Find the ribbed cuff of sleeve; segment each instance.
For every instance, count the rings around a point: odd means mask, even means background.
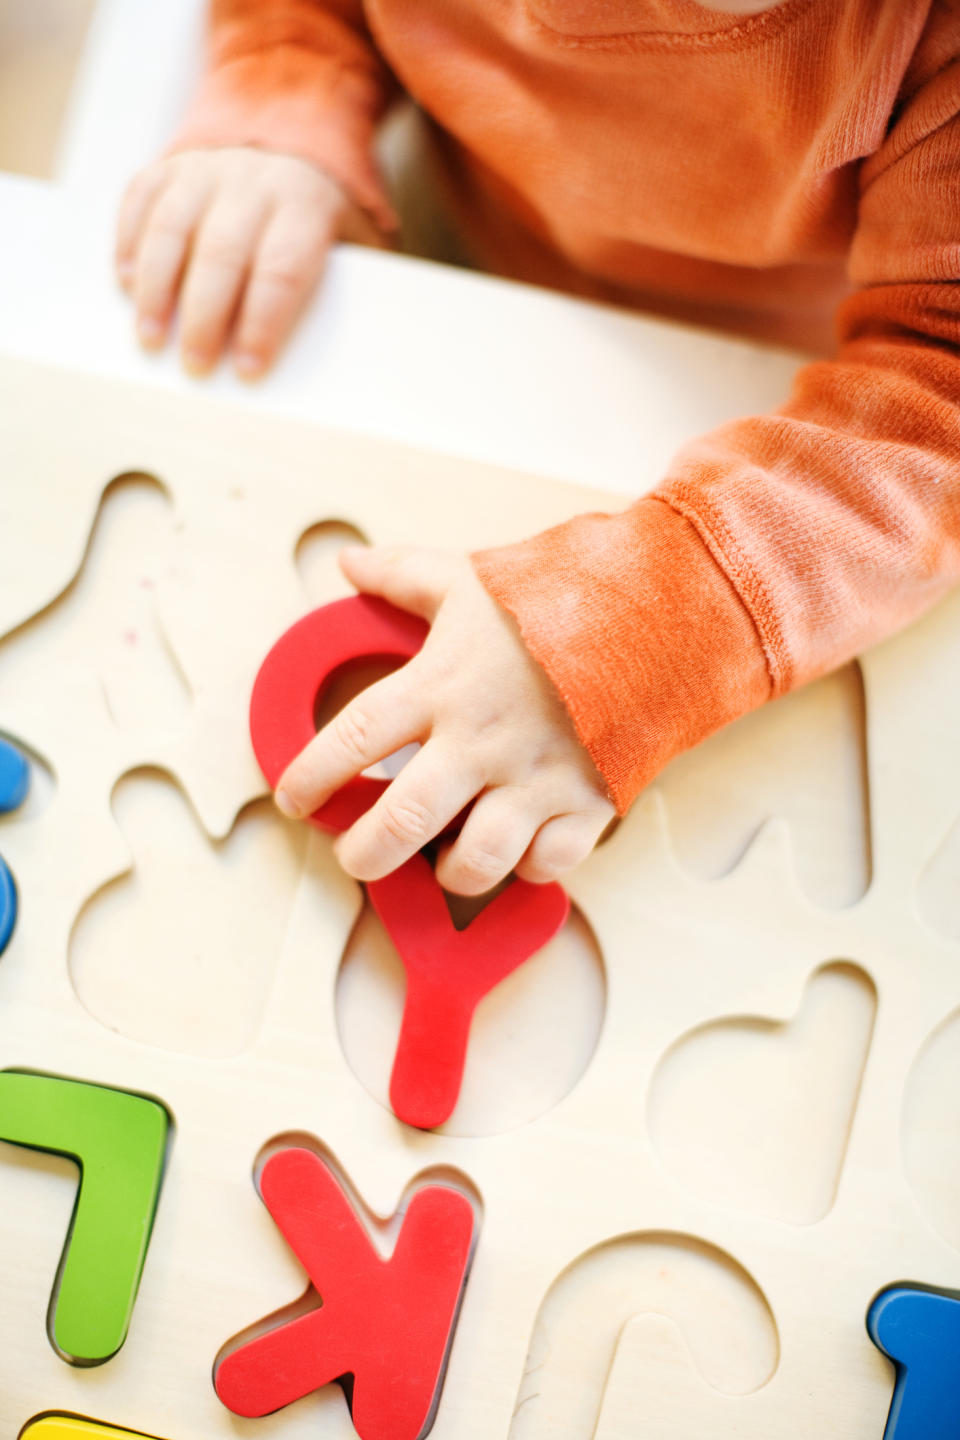
[[[340,183],[343,188],[385,234],[397,230],[398,222],[373,158],[373,135],[384,101],[375,77],[292,45],[278,47],[269,54],[244,55],[223,62],[208,72],[170,147],[169,151],[226,146],[254,146],[306,159]]]
[[[515,618],[529,653],[547,673],[570,714],[579,737],[605,780],[612,800],[621,815],[668,761],[726,724],[765,702],[771,696],[771,678],[756,628],[738,594],[690,521],[661,500],[648,496],[620,515],[585,514],[521,543],[477,553],[471,559],[488,592]]]

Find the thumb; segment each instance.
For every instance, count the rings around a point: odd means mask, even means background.
[[[339,552],[340,567],[347,578],[358,590],[379,596],[409,612],[432,621],[446,595],[451,578],[451,557],[443,552],[405,547],[378,547],[350,546]]]

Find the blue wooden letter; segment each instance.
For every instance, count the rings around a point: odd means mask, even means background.
[[[871,1305],[867,1315],[867,1329],[874,1344],[896,1364],[897,1379],[883,1440],[960,1440],[960,1294],[911,1285],[895,1285],[880,1292]]]

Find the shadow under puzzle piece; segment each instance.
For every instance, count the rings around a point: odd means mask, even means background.
[[[960,1388],[956,1374],[960,1352],[960,1294],[906,1282],[886,1288],[873,1301],[867,1314],[867,1329],[874,1344],[896,1365],[897,1379],[883,1440],[956,1440],[960,1435]]]
[[[86,1082],[24,1071],[0,1071],[0,1140],[19,1146],[67,1156],[79,1163],[81,1174],[79,1193],[48,1315],[48,1336],[61,1358],[82,1366],[99,1365],[115,1354],[125,1340],[148,1247],[162,1183],[171,1118],[162,1104],[145,1096]]]
[[[19,1440],[155,1440],[138,1432],[118,1428],[83,1419],[75,1416],[51,1415],[44,1416],[29,1424],[21,1433]]]

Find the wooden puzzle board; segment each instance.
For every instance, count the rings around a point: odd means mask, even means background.
[[[346,592],[332,558],[345,535],[473,548],[520,536],[605,500],[595,493],[258,416],[201,395],[185,398],[3,361],[0,374],[0,730],[34,755],[34,789],[25,810],[0,821],[0,849],[20,883],[21,920],[0,965],[0,1064],[76,1077],[159,1097],[175,1117],[170,1162],[128,1340],[116,1358],[94,1369],[67,1366],[48,1344],[44,1322],[77,1182],[70,1162],[0,1146],[0,1421],[11,1438],[35,1415],[58,1410],[174,1440],[251,1436],[346,1440],[354,1431],[336,1386],[263,1420],[237,1421],[215,1399],[210,1370],[221,1345],[253,1321],[298,1298],[306,1283],[251,1183],[257,1155],[278,1136],[313,1135],[333,1154],[371,1210],[386,1218],[415,1174],[460,1178],[481,1197],[483,1220],[435,1427],[436,1440],[649,1440],[654,1437],[880,1440],[893,1372],[866,1336],[863,1314],[877,1289],[899,1278],[960,1287],[960,603],[957,598],[853,668],[744,721],[676,763],[569,885],[577,913],[563,934],[482,1004],[460,1105],[444,1134],[405,1129],[383,1104],[402,992],[397,963],[323,836],[283,822],[268,801],[247,740],[247,702],[256,667],[279,634],[306,609]]]

